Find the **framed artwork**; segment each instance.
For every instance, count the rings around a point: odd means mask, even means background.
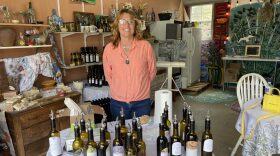
[[[82,25],[86,26],[95,25],[96,27],[96,19],[94,13],[80,12],[78,12],[74,11],[74,17],[75,27],[77,32],[80,32],[80,26]]]
[[[254,57],[260,57],[260,55],[261,45],[246,45],[245,50],[245,56]]]

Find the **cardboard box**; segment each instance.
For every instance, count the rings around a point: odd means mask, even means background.
[[[238,81],[241,65],[238,63],[230,63],[228,68],[226,68],[224,75],[224,82],[236,82]]]

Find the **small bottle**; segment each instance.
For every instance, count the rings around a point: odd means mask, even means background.
[[[82,140],[80,136],[80,129],[78,125],[78,123],[76,120],[74,128],[75,135],[75,139],[72,145],[73,150],[74,152],[83,148],[84,145]]]
[[[202,156],[212,156],[213,148],[213,137],[211,132],[210,131],[210,125],[211,123],[210,118],[210,114],[208,110],[207,115],[205,119],[205,130],[202,135],[202,141],[201,150]]]
[[[165,129],[163,117],[161,117],[161,123],[159,125],[159,136],[157,138],[157,156],[168,156],[169,148],[168,140],[165,136],[165,132],[164,134]]]
[[[180,137],[182,145],[183,147],[184,145],[184,136],[185,130],[187,123],[187,104],[188,103],[184,102],[183,113],[183,117],[181,121],[180,122]]]
[[[82,114],[82,118],[80,120],[81,134],[80,135],[84,145],[86,145],[88,141],[88,133],[86,131],[86,124],[84,118],[84,114]]]
[[[133,112],[132,127],[132,136],[133,142],[136,146],[137,142],[138,139],[136,138],[138,137],[137,132],[137,123],[136,114],[137,113]]]
[[[197,156],[198,154],[198,138],[196,133],[195,132],[195,122],[192,115],[191,117],[190,115],[190,130],[186,137],[186,155]]]
[[[29,2],[29,7],[27,11],[28,23],[29,24],[36,24],[35,12],[33,8],[32,9],[32,4],[33,3]]]
[[[93,130],[91,125],[91,121],[89,120],[88,135],[88,141],[86,151],[86,156],[97,156],[98,145],[97,144],[94,140]]]
[[[120,116],[121,128],[121,138],[123,141],[123,143],[126,139],[127,134],[128,130],[128,129],[125,124],[125,116],[123,108],[122,108],[120,112]]]
[[[139,123],[136,125],[138,125],[137,128],[137,140],[138,140],[136,145],[137,149],[137,154],[135,155],[140,156],[146,156],[146,145],[144,141],[143,142],[142,127],[139,119]]]
[[[170,106],[167,105],[167,101],[165,101],[164,113],[166,117],[167,126],[170,127],[171,125],[171,123],[169,119],[169,114],[168,107]]]
[[[117,116],[115,127],[115,139],[113,140],[113,144],[112,148],[113,152],[113,156],[125,156],[125,153],[124,144],[121,138],[120,133],[120,127],[118,119],[118,118]]]
[[[110,152],[109,147],[110,149],[108,142],[106,141],[105,134],[105,126],[103,123],[102,126],[100,129],[100,138],[98,154],[100,156],[110,156]]]
[[[166,120],[167,122],[167,118],[165,114],[163,112],[162,116],[162,120],[164,125],[164,131],[165,135],[168,140],[169,143],[170,141],[170,127],[168,126]]]
[[[135,144],[133,144],[132,139],[131,127],[129,123],[129,129],[126,135],[126,156],[136,156],[136,150],[137,150],[135,146]]]
[[[171,151],[171,156],[181,156],[181,149],[182,147],[180,138],[178,132],[178,124],[177,120],[176,115],[174,115],[173,130],[173,135],[172,135],[170,143],[171,145],[170,153]]]
[[[51,129],[50,133],[49,142],[50,151],[51,155],[57,156],[58,155],[62,155],[61,140],[59,131],[57,131],[56,126],[56,118],[53,112],[53,110],[51,110],[50,118],[51,122]]]
[[[104,124],[105,134],[105,138],[108,143],[110,143],[111,139],[110,133],[108,132],[107,127],[107,116],[104,110],[103,112],[103,118],[101,122],[102,123]]]

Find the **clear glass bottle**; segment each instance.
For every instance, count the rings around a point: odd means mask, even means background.
[[[29,2],[29,6],[27,11],[28,23],[29,24],[36,24],[36,19],[35,12],[32,6],[32,4],[33,3]]]

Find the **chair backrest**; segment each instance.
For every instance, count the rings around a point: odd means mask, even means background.
[[[243,109],[243,104],[248,101],[253,99],[263,97],[263,88],[264,86],[268,87],[268,84],[266,80],[260,75],[256,73],[248,73],[250,74],[243,75],[239,80],[237,84],[237,90],[236,88],[238,101],[241,109]]]

